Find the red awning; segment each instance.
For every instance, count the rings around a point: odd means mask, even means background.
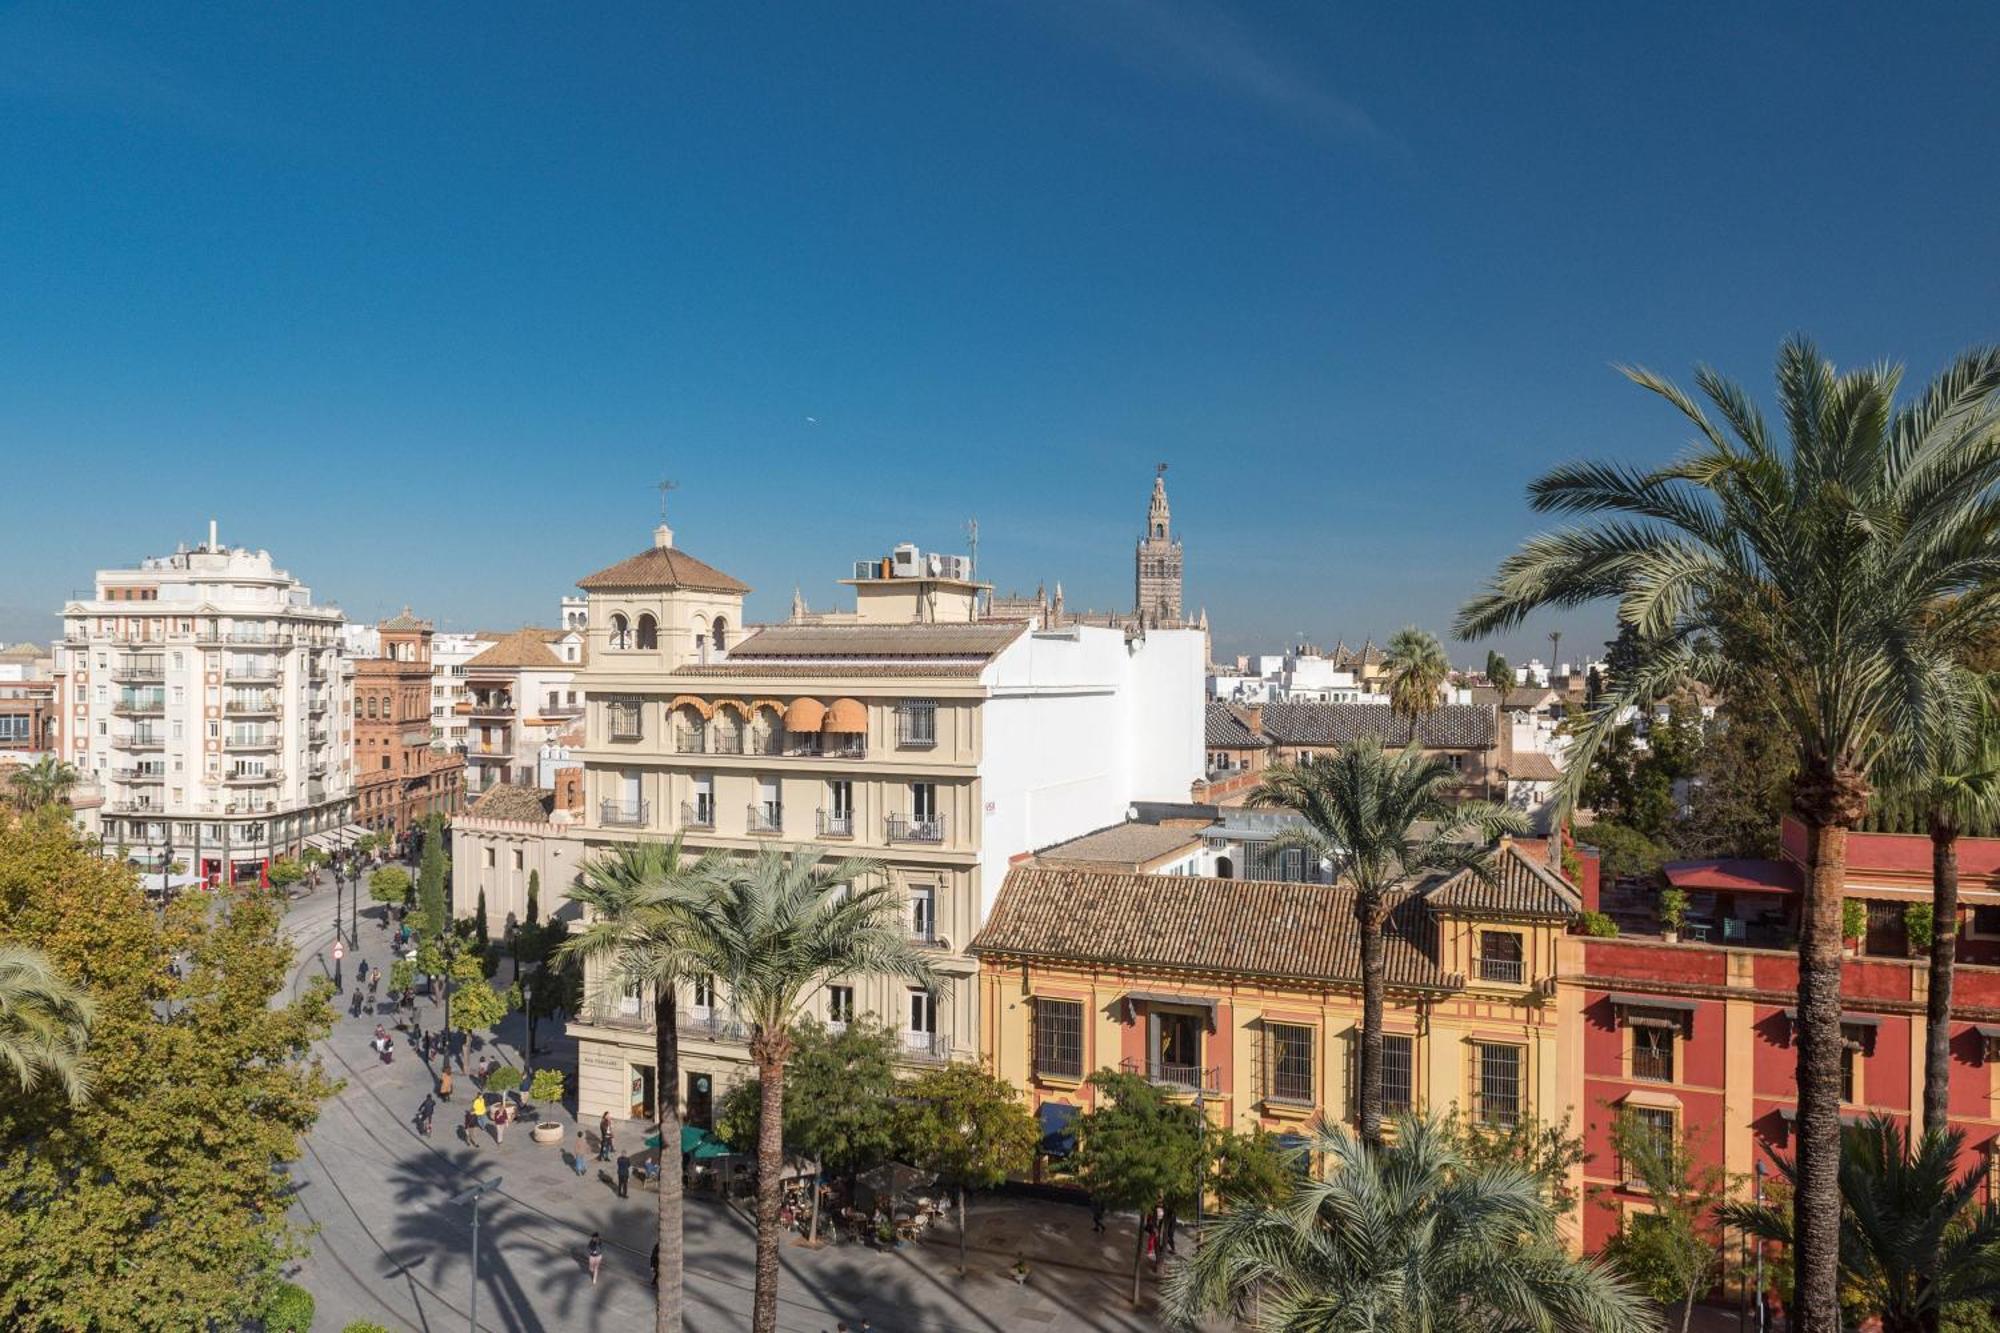
[[[1689,890],[1782,894],[1798,893],[1801,888],[1801,878],[1797,867],[1790,862],[1774,860],[1724,858],[1669,862],[1662,869],[1669,883],[1678,888]]]

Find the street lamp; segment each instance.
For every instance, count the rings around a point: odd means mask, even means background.
[[[486,1181],[475,1184],[453,1196],[448,1203],[469,1203],[472,1209],[471,1228],[472,1245],[469,1326],[473,1333],[477,1333],[478,1277],[479,1253],[478,1249],[479,1203],[484,1193],[498,1190],[501,1184],[501,1178],[497,1176]]]
[[[1753,1295],[1756,1311],[1756,1326],[1759,1333],[1765,1333],[1766,1323],[1765,1303],[1763,1298],[1764,1284],[1763,1272],[1764,1258],[1764,1247],[1758,1242],[1755,1254],[1755,1290]],[[1754,1176],[1755,1186],[1754,1201],[1757,1206],[1762,1207],[1765,1164],[1761,1160],[1754,1163]]]

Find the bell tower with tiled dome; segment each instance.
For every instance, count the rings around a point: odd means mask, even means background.
[[[1172,536],[1170,510],[1164,484],[1165,463],[1158,466],[1149,504],[1146,531],[1137,546],[1135,561],[1135,613],[1143,624],[1173,626],[1183,623],[1183,557],[1181,542]]]

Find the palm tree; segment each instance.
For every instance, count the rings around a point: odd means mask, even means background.
[[[45,1075],[61,1083],[72,1103],[86,1098],[90,1090],[90,1072],[85,1057],[94,1010],[90,997],[57,972],[44,954],[28,947],[0,945],[0,1063],[24,1092],[34,1090]]]
[[[1933,878],[1931,955],[1928,981],[1922,1126],[1925,1132],[1948,1129],[1950,1007],[1953,989],[1958,915],[1958,837],[1969,828],[1982,831],[2000,817],[2000,725],[1987,682],[1970,672],[1959,672],[1955,685],[1971,699],[1971,707],[1950,710],[1941,729],[1931,734],[1914,733],[1907,751],[1892,756],[1879,773],[1893,800],[1900,797],[1922,813],[1932,845]]]
[[[1251,804],[1284,807],[1301,816],[1303,823],[1280,834],[1271,844],[1274,850],[1295,848],[1334,865],[1353,889],[1361,962],[1363,1003],[1357,1101],[1361,1136],[1372,1145],[1381,1141],[1382,1033],[1386,983],[1384,931],[1391,890],[1422,875],[1470,869],[1484,874],[1486,850],[1463,839],[1473,829],[1489,838],[1527,828],[1520,813],[1484,802],[1454,803],[1447,793],[1458,777],[1443,756],[1426,757],[1416,743],[1401,752],[1386,751],[1378,739],[1366,739],[1331,757],[1271,766],[1250,798]]]
[[[1617,599],[1620,619],[1640,640],[1634,670],[1617,672],[1581,731],[1566,770],[1565,804],[1620,710],[1695,680],[1726,692],[1735,681],[1768,685],[1800,758],[1791,800],[1807,831],[1807,877],[1799,951],[1798,1301],[1803,1333],[1837,1330],[1840,944],[1846,837],[1869,807],[1868,771],[1896,735],[1937,724],[1952,663],[2000,618],[2000,511],[1991,494],[2000,476],[2000,349],[1972,352],[1947,369],[1913,405],[1896,406],[1900,372],[1884,366],[1840,374],[1805,339],[1792,339],[1780,352],[1776,380],[1789,443],[1777,442],[1743,389],[1703,368],[1696,382],[1724,425],[1680,388],[1642,369],[1625,373],[1675,406],[1699,432],[1692,452],[1657,471],[1594,461],[1559,466],[1529,488],[1537,510],[1596,519],[1532,538],[1503,562],[1488,589],[1462,609],[1455,632],[1472,638],[1517,627],[1533,611]]]
[[[1503,722],[1506,705],[1515,682],[1511,666],[1499,652],[1489,652],[1484,673],[1488,683],[1498,696],[1496,706]]]
[[[66,799],[80,780],[78,772],[74,766],[51,755],[45,755],[32,765],[16,770],[9,778],[17,803],[24,809],[34,809]]]
[[[1964,1302],[1990,1307],[2000,1299],[2000,1214],[1978,1204],[1991,1164],[1983,1159],[1957,1181],[1953,1177],[1964,1140],[1961,1131],[1927,1132],[1916,1143],[1889,1117],[1877,1115],[1845,1132],[1838,1180],[1842,1201],[1838,1253],[1840,1282],[1858,1317],[1880,1314],[1883,1333],[1936,1333],[1946,1308]],[[1766,1205],[1738,1204],[1719,1209],[1721,1219],[1767,1241],[1794,1244],[1793,1220],[1788,1212]],[[1796,1165],[1781,1158],[1776,1165],[1785,1178],[1796,1184]]]
[[[1238,1201],[1204,1236],[1198,1253],[1171,1271],[1162,1289],[1165,1314],[1175,1327],[1196,1328],[1218,1315],[1264,1333],[1460,1333],[1534,1329],[1554,1333],[1640,1333],[1661,1327],[1651,1305],[1607,1264],[1569,1256],[1555,1235],[1554,1217],[1534,1177],[1514,1163],[1475,1164],[1460,1156],[1441,1127],[1421,1119],[1403,1118],[1393,1144],[1374,1148],[1341,1128],[1315,1122],[1305,1150],[1324,1157],[1323,1175],[1301,1174],[1288,1199],[1273,1207]]]
[[[792,1046],[790,1032],[806,998],[834,977],[868,973],[901,976],[934,991],[944,984],[899,921],[903,903],[882,880],[879,863],[857,858],[829,861],[820,847],[806,846],[789,853],[769,845],[753,859],[728,861],[709,878],[688,916],[685,940],[689,961],[724,985],[733,1010],[750,1028],[750,1053],[757,1067],[762,1097],[758,1139],[757,1245],[753,1313],[755,1333],[776,1333],[784,1074]]]
[[[657,1201],[659,1264],[656,1304],[656,1333],[679,1333],[683,1323],[683,1188],[678,1166],[680,1147],[677,984],[690,974],[685,936],[695,898],[719,867],[719,856],[684,863],[680,837],[668,844],[642,841],[620,847],[588,862],[570,896],[586,909],[586,925],[559,948],[558,957],[593,964],[600,995],[638,985],[652,989],[656,1061],[655,1098],[659,1116],[663,1164]]]
[[[1397,715],[1415,720],[1436,709],[1451,671],[1449,661],[1437,636],[1411,625],[1390,636],[1384,658],[1384,663],[1391,706]]]

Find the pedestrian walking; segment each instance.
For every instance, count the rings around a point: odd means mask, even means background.
[[[602,1242],[599,1233],[593,1231],[588,1246],[588,1264],[592,1284],[596,1285],[602,1260]]]
[[[490,1124],[489,1107],[484,1094],[476,1094],[470,1109],[477,1121],[482,1127]]]
[[[365,984],[368,980],[370,972],[368,961],[364,958],[359,961],[357,972],[357,984]]]
[[[607,1109],[602,1115],[599,1128],[599,1144],[598,1161],[608,1160],[612,1150],[612,1122],[610,1113]]]
[[[437,1103],[434,1096],[427,1093],[417,1112],[416,1118],[417,1128],[422,1136],[430,1137],[433,1119]]]
[[[1166,1208],[1164,1212],[1163,1226],[1162,1231],[1165,1251],[1169,1254],[1176,1254],[1177,1213],[1173,1208]]]
[[[628,1188],[632,1162],[628,1156],[620,1155],[617,1159],[617,1183],[618,1193],[621,1198],[629,1197]]]
[[[573,1168],[577,1176],[581,1178],[587,1173],[588,1167],[587,1159],[588,1155],[586,1138],[584,1130],[579,1128],[576,1134],[576,1145],[573,1154]]]
[[[1157,1273],[1160,1261],[1159,1248],[1159,1226],[1157,1211],[1147,1213],[1143,1222],[1144,1250],[1145,1256],[1152,1264]]]
[[[1090,1201],[1091,1216],[1093,1232],[1102,1233],[1106,1230],[1105,1223],[1106,1208],[1101,1198],[1093,1197]]]
[[[660,1248],[657,1240],[651,1252],[650,1264],[652,1285],[657,1289],[659,1278]]]
[[[494,1125],[496,1143],[504,1143],[504,1130],[512,1115],[503,1101],[492,1109],[492,1120]]]
[[[462,1128],[463,1137],[468,1145],[477,1149],[477,1134],[479,1117],[472,1108],[468,1107],[464,1114]]]
[[[447,1102],[451,1100],[452,1092],[452,1075],[448,1065],[440,1074],[438,1089],[438,1094],[441,1101]]]

